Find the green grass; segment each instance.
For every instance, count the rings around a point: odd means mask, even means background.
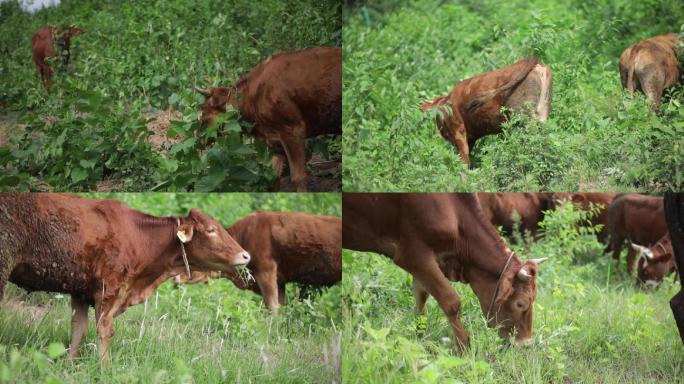
[[[309,299],[297,300],[299,289],[296,285],[288,285],[288,304],[282,308],[279,317],[271,317],[262,302],[261,297],[249,291],[238,290],[227,279],[197,285],[176,287],[170,282],[165,283],[142,305],[133,306],[115,320],[113,336],[110,343],[111,368],[101,367],[95,345],[97,341],[92,310],[89,331],[81,347],[82,357],[73,361],[60,353],[70,338],[70,297],[57,294],[39,293],[30,294],[9,283],[0,308],[0,383],[79,383],[96,382],[119,383],[204,383],[219,382],[252,383],[324,383],[339,382],[341,339],[340,286],[324,289]],[[119,194],[115,196],[135,207],[154,214],[176,214],[190,206],[196,206],[227,224],[254,210],[304,210],[324,214],[340,214],[339,194],[157,194]]]
[[[477,191],[592,190],[615,191],[638,190],[681,190],[684,186],[684,111],[680,107],[684,99],[681,87],[671,91],[658,116],[649,112],[647,99],[642,94],[630,99],[621,87],[617,61],[622,50],[640,39],[668,32],[679,32],[684,18],[684,10],[678,0],[658,1],[603,0],[585,1],[513,0],[429,1],[375,1],[366,6],[345,8],[344,43],[343,143],[345,191]],[[552,108],[549,120],[545,125],[520,117],[505,125],[501,134],[480,139],[471,151],[471,169],[466,169],[451,145],[441,138],[432,117],[419,111],[420,102],[449,92],[460,80],[510,64],[528,55],[534,55],[550,67],[554,76]]]
[[[681,288],[669,278],[655,293],[644,293],[635,288],[633,279],[611,273],[612,259],[601,253],[602,246],[593,235],[578,231],[570,224],[577,214],[566,208],[547,219],[546,237],[533,244],[513,247],[521,258],[551,257],[540,269],[533,318],[534,344],[528,347],[510,346],[507,341],[499,339],[495,330],[486,328],[477,299],[470,288],[461,284],[453,284],[463,301],[462,317],[472,345],[461,357],[453,353],[450,342],[441,341],[453,337],[445,316],[433,299],[429,299],[426,316],[414,316],[410,276],[383,256],[345,250],[343,254],[344,267],[343,292],[343,354],[342,361],[344,381],[350,383],[380,382],[385,383],[440,383],[444,382],[491,383],[680,383],[684,374],[684,351],[667,301]]]
[[[223,125],[199,127],[199,108],[204,98],[193,90],[193,86],[230,85],[256,65],[275,53],[324,45],[341,46],[341,7],[336,1],[289,1],[209,0],[203,1],[173,0],[131,1],[63,0],[59,6],[47,8],[31,15],[21,11],[16,0],[0,2],[0,111],[0,115],[10,115],[14,125],[22,128],[0,126],[0,135],[10,135],[9,143],[0,140],[0,190],[127,191],[265,191],[274,183],[275,173],[271,170],[269,150],[259,141],[255,144],[240,135],[240,125],[250,128],[235,115],[227,116]],[[72,39],[71,60],[69,71],[59,68],[50,94],[46,93],[36,74],[31,52],[31,35],[41,26],[76,23],[84,33]],[[319,138],[317,151],[336,159],[340,157],[340,139]],[[152,145],[148,137],[154,133],[165,143],[161,149]],[[168,139],[180,136],[179,143]]]

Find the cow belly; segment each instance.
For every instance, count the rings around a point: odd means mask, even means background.
[[[94,283],[87,278],[88,274],[76,268],[72,268],[66,265],[34,265],[26,263],[22,263],[15,267],[10,276],[11,282],[28,291],[37,291],[56,292],[80,295],[89,295],[92,291],[92,284]]]

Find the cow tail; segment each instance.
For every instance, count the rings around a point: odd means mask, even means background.
[[[538,60],[533,55],[522,60],[523,66],[509,81],[499,87],[490,90],[482,93],[471,100],[466,107],[468,109],[476,108],[496,96],[505,92],[509,92],[527,77],[527,76],[534,68],[538,64]]]

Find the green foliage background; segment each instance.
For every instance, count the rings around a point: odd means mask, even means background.
[[[684,185],[684,92],[681,87],[671,90],[658,116],[649,112],[647,99],[640,94],[630,99],[621,87],[618,68],[619,54],[638,40],[669,32],[680,32],[684,18],[684,8],[679,0],[573,0],[567,1],[527,0],[389,1],[347,2],[344,11],[345,22],[343,30],[344,50],[343,138],[345,191],[420,191],[649,190],[682,190]],[[467,170],[452,147],[440,136],[432,118],[418,109],[420,102],[449,92],[460,80],[510,64],[528,55],[535,55],[553,70],[553,100],[549,122],[542,124],[518,117],[505,126],[502,134],[479,139],[471,153],[472,167]]]
[[[414,316],[410,276],[383,256],[345,250],[343,254],[343,377],[347,383],[604,383],[680,383],[684,373],[683,348],[668,301],[680,288],[670,275],[657,291],[648,293],[636,289],[634,278],[615,273],[613,258],[602,253],[603,247],[589,228],[575,226],[575,222],[584,222],[588,215],[567,204],[545,216],[543,224],[543,237],[535,243],[519,241],[512,247],[521,259],[547,257],[537,276],[537,295],[533,309],[533,344],[528,347],[511,346],[507,340],[499,339],[496,330],[488,329],[477,298],[468,285],[452,284],[463,301],[461,318],[470,337],[471,347],[461,356],[455,355],[451,347],[452,333],[445,316],[433,298],[428,299],[426,316]],[[516,233],[518,240],[526,237]]]
[[[5,114],[9,125],[28,124],[27,129],[13,134],[9,145],[0,147],[0,189],[67,190],[93,191],[100,180],[116,180],[124,183],[120,190],[131,191],[161,190],[236,191],[266,190],[274,180],[266,147],[260,143],[250,144],[239,135],[240,122],[236,114],[226,117],[224,125],[198,129],[198,108],[203,99],[191,86],[228,85],[273,53],[324,45],[341,46],[341,4],[331,0],[320,1],[176,0],[132,1],[65,0],[58,6],[45,9],[31,15],[21,11],[16,0],[0,3],[0,95],[0,117]],[[85,33],[72,39],[72,66],[67,73],[59,71],[50,95],[46,93],[36,75],[31,53],[31,35],[42,26],[76,23]],[[172,124],[169,135],[179,134],[187,139],[160,153],[148,145],[144,114],[177,109],[182,115],[181,121]]]
[[[95,345],[96,335],[92,311],[90,317],[90,329],[81,347],[82,357],[74,361],[62,355],[70,334],[70,305],[68,296],[44,293],[28,293],[8,283],[0,311],[0,383],[79,383],[90,382],[127,383],[256,382],[299,383],[305,382],[318,383],[338,381],[341,338],[337,328],[341,322],[340,286],[323,289],[309,298],[297,300],[301,288],[288,284],[287,303],[277,318],[270,317],[259,296],[250,291],[240,291],[225,279],[202,284],[176,287],[170,282],[164,283],[145,305],[133,306],[114,321],[115,334],[110,342],[111,368],[101,368]],[[302,211],[337,216],[341,214],[341,195],[333,193],[301,194],[272,193],[256,194],[237,193],[229,194],[150,193],[146,194],[88,194],[89,197],[116,198],[132,207],[153,215],[186,215],[193,206],[214,217],[227,226],[247,214],[257,210]]]

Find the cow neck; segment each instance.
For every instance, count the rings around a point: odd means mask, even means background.
[[[479,299],[483,311],[490,306],[495,297],[497,286],[503,278],[507,277],[519,270],[522,265],[521,261],[506,244],[493,226],[489,222],[479,204],[474,204],[474,219],[460,229],[465,233],[467,261],[463,273],[465,278]]]
[[[244,234],[246,227],[245,222],[246,218],[242,218],[226,229],[228,233],[236,242],[242,246],[244,244],[245,238]]]
[[[135,219],[136,228],[141,237],[141,244],[145,244],[147,250],[156,250],[151,254],[143,254],[144,259],[142,269],[139,276],[146,280],[154,281],[161,275],[170,270],[184,267],[181,243],[176,234],[178,226],[188,221],[188,218],[174,217],[156,217],[143,214],[139,214]]]

